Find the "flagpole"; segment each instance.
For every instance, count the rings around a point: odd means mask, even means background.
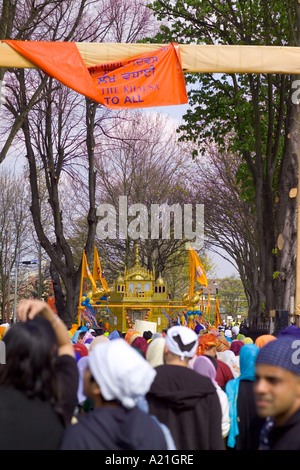
[[[79,297],[78,314],[78,325],[81,326],[81,300],[82,296],[83,280],[84,262],[83,263],[84,249],[83,251],[82,261],[81,278],[80,292]]]
[[[105,291],[109,290],[108,289],[108,285],[106,280],[103,275],[101,266],[98,252],[96,246],[94,246],[94,256],[93,273],[93,277],[95,282],[97,281],[95,280],[100,280],[102,286]]]
[[[194,291],[194,287],[195,271],[194,260],[192,256],[191,247],[189,250],[189,298],[190,300],[193,295]]]
[[[208,320],[210,326],[210,290],[211,290],[209,287],[208,300]]]

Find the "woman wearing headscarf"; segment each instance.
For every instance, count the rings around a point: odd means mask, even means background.
[[[228,382],[225,389],[229,402],[229,409],[231,424],[227,442],[228,448],[238,450],[258,450],[260,433],[265,420],[258,417],[254,400],[253,383],[255,379],[255,363],[259,350],[257,346],[253,344],[245,344],[240,351],[240,376]]]
[[[1,369],[0,378],[0,448],[6,450],[55,450],[59,448],[65,426],[71,422],[77,401],[78,373],[75,357],[75,352],[67,328],[46,302],[29,299],[20,301],[17,311],[19,321],[12,326],[3,339],[6,349],[6,362]]]
[[[231,344],[230,346],[230,350],[236,355],[234,356],[239,356],[241,348],[244,344],[243,342],[238,340],[234,340]]]
[[[238,361],[234,353],[228,349],[229,350],[224,350],[217,353],[217,355],[218,359],[222,361],[230,367],[228,368],[230,368],[234,378],[237,378],[240,374],[240,370]]]
[[[131,338],[134,338],[132,342],[131,341],[131,346],[136,349],[142,354],[145,359],[146,355],[146,354],[149,344],[146,339],[142,336],[137,336],[135,339],[134,336]]]
[[[214,358],[205,356],[198,356],[194,363],[194,370],[200,374],[205,376],[209,378],[212,382],[216,389],[220,402],[222,413],[222,420],[221,424],[222,430],[222,436],[224,439],[228,435],[230,428],[229,405],[228,398],[226,394],[217,383],[216,378],[217,364]]]
[[[129,344],[132,345],[132,343],[136,338],[141,337],[143,336],[138,332],[134,332],[130,337],[129,340]]]
[[[237,365],[239,366],[239,357],[240,351],[242,347],[244,344],[243,342],[238,340],[233,340],[230,346],[230,351],[232,351],[234,353]]]

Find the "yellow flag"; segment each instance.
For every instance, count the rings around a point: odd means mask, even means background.
[[[82,318],[81,309],[83,308],[81,305],[82,294],[83,288],[83,279],[86,278],[90,280],[92,284],[92,289],[95,290],[96,288],[96,282],[95,282],[91,273],[88,266],[86,255],[84,249],[83,251],[82,264],[81,277],[80,292],[79,296],[78,315],[78,324],[80,327],[81,323],[81,316]]]
[[[219,303],[219,299],[217,295],[216,299],[215,314],[215,326],[217,327],[222,324],[220,314]]]
[[[88,265],[86,255],[84,250],[83,249],[82,267],[82,280],[85,278],[89,279],[91,281],[92,285],[92,289],[95,290],[96,288],[96,283],[92,275]]]
[[[96,246],[94,248],[94,256],[93,275],[94,281],[100,280],[105,291],[109,290],[108,289],[108,284],[103,275],[99,258],[98,252]]]
[[[205,287],[207,287],[208,284],[205,271],[203,266],[199,259],[197,254],[194,250],[190,249],[189,252],[189,266],[190,286],[189,293],[190,297],[193,295],[194,291],[194,282],[195,280]]]

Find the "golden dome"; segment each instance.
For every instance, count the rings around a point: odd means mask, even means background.
[[[138,273],[136,274],[132,277],[132,280],[143,280],[143,278],[141,274]]]
[[[156,285],[162,285],[160,286],[164,285],[164,281],[162,277],[161,278],[161,274],[159,274],[159,276],[156,282]]]
[[[124,284],[124,279],[120,273],[116,281],[117,284]]]

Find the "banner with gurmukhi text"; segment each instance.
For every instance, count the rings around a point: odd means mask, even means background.
[[[58,80],[65,85],[108,108],[114,109],[140,108],[184,104],[188,102],[187,94],[178,45],[174,44],[163,46],[156,50],[125,59],[104,63],[87,68],[74,42],[47,42],[4,40],[7,44],[48,75]]]

